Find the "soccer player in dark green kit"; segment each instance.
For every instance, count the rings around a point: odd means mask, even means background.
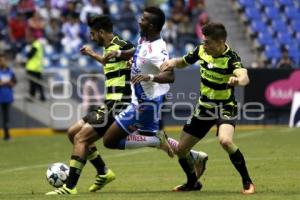
[[[238,148],[233,142],[233,137],[237,115],[237,103],[234,96],[234,86],[244,86],[248,84],[249,80],[246,69],[242,65],[240,57],[226,44],[227,33],[223,24],[217,23],[209,23],[203,27],[203,44],[198,45],[195,50],[180,58],[175,58],[164,62],[161,67],[161,71],[169,70],[173,68],[183,68],[196,62],[199,61],[200,65],[200,74],[201,78],[200,95],[199,101],[195,109],[192,117],[188,120],[184,126],[178,147],[178,154],[179,162],[187,177],[187,182],[174,188],[173,191],[186,191],[199,190],[199,183],[193,171],[193,165],[189,162],[190,158],[189,152],[195,144],[205,136],[213,125],[217,124],[217,135],[220,143],[223,148],[229,155],[230,160],[241,176],[242,180],[243,188],[241,192],[244,194],[251,194],[255,193],[255,188],[249,175],[243,155]]]

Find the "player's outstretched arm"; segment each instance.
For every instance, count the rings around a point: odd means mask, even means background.
[[[120,58],[125,59],[123,60],[128,60],[133,56],[135,52],[135,48],[130,48],[132,49],[124,50],[119,50],[110,52],[105,55],[104,60],[105,61],[107,61],[113,58],[119,57]]]
[[[172,70],[174,68],[183,68],[187,66],[187,65],[182,58],[175,58],[168,60],[163,63],[160,67],[161,71],[165,71]]]
[[[102,64],[104,65],[106,63],[103,58],[102,55],[100,55],[95,52],[89,47],[85,45],[86,46],[83,46],[80,50],[80,51],[83,55],[87,55],[96,60]]]
[[[238,68],[240,69],[235,69],[233,73],[234,75],[235,76],[230,77],[228,81],[228,85],[235,86],[239,85],[240,86],[246,86],[250,81],[248,76],[247,69],[243,68]]]
[[[131,81],[133,85],[134,84],[138,83],[142,81],[150,81],[160,83],[173,83],[175,79],[174,71],[173,70],[169,71],[171,70],[167,71],[161,72],[159,74],[155,75],[151,74],[145,75],[140,75],[142,74],[132,77]]]

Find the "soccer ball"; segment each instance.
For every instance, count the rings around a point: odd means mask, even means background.
[[[46,174],[46,178],[50,185],[51,185],[57,188],[62,186],[66,181],[69,174],[69,167],[63,163],[52,163],[47,169]]]

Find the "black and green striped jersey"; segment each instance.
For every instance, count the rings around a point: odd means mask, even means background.
[[[230,49],[230,47],[226,44],[226,49],[224,53],[218,57],[214,57],[206,53],[204,49],[202,43],[192,51],[187,54],[183,57],[184,62],[188,64],[193,64],[199,60],[200,64],[200,74],[201,78],[200,93],[199,104],[200,104],[206,107],[210,107],[214,104],[230,104],[235,105],[236,103],[234,95],[234,87],[227,84],[229,79],[233,74],[234,70],[238,69],[243,67],[241,60],[237,53]]]
[[[105,85],[106,89],[106,95],[105,99],[107,100],[111,100],[122,101],[130,102],[131,91],[130,84],[130,70],[127,66],[127,60],[126,60],[119,58],[113,58],[108,61],[104,66],[104,73],[106,77]],[[108,47],[104,48],[104,56],[108,53],[112,51],[122,50],[126,50],[130,49],[134,47],[130,42],[125,41],[121,39],[117,36],[115,36]]]

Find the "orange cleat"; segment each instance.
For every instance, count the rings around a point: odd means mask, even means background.
[[[249,185],[245,187],[244,185],[244,187],[241,191],[242,194],[247,195],[254,194],[255,192],[255,187],[253,183],[250,183]]]

